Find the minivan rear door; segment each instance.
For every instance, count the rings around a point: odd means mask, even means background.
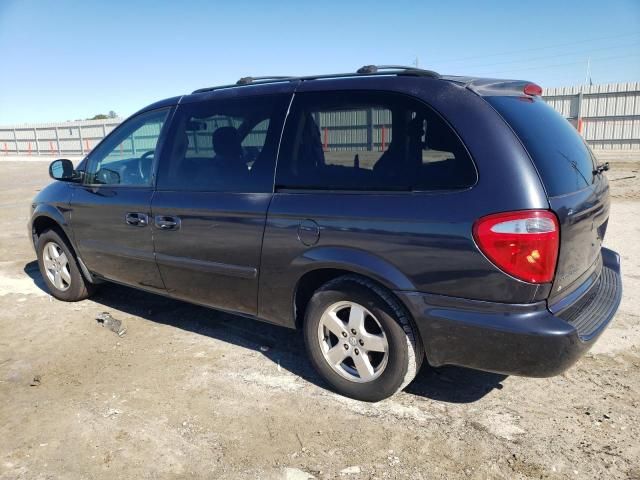
[[[549,197],[550,207],[558,217],[561,229],[558,263],[550,297],[550,304],[555,302],[572,292],[587,280],[601,265],[600,250],[605,233],[609,214],[609,186],[605,175],[596,171],[595,159],[589,147],[571,124],[557,112],[538,97],[520,96],[493,96],[486,99],[503,117],[516,133],[532,158]]]
[[[173,297],[208,306],[254,315],[257,311],[258,281],[262,243],[267,211],[272,197],[275,163],[281,131],[291,94],[255,95],[241,95],[231,89],[212,93],[205,98],[195,95],[182,101],[173,117],[167,148],[160,162],[156,191],[152,200],[153,234],[156,261],[168,293]]]

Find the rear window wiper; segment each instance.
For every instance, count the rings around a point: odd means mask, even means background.
[[[598,164],[594,170],[593,169],[593,174],[596,175],[596,174],[600,174],[605,171],[608,171],[610,167],[609,164],[609,162],[606,162],[602,164]]]

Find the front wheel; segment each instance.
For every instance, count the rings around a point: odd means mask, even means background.
[[[62,301],[78,301],[86,298],[93,292],[93,287],[84,277],[80,271],[76,257],[64,238],[54,230],[48,230],[39,235],[36,247],[40,272],[52,296]]]
[[[312,364],[327,383],[340,394],[363,401],[378,401],[391,396],[411,382],[419,369],[424,356],[419,338],[405,309],[388,291],[365,278],[353,275],[348,275],[328,282],[314,294],[306,310],[304,329],[305,342]]]

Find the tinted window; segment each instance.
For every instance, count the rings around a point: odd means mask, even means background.
[[[452,129],[432,110],[421,102],[399,94],[372,92],[324,92],[297,94],[286,126],[283,145],[278,162],[277,185],[281,188],[336,189],[353,190],[423,190],[467,188],[476,182],[475,168],[466,150]]]
[[[539,172],[549,195],[554,196],[569,193],[585,188],[593,183],[594,161],[590,150],[582,138],[568,121],[542,100],[523,97],[507,96],[487,97],[488,100],[512,127],[528,151]]]
[[[185,104],[178,107],[171,129],[170,142],[160,166],[158,177],[158,189],[221,192],[271,192],[273,188],[273,179],[278,143],[289,96],[274,95],[262,97],[249,97]]]
[[[112,185],[116,184],[139,186],[150,185],[153,168],[153,161],[156,154],[156,147],[169,110],[164,109],[143,113],[127,120],[102,142],[89,156],[87,174],[85,178],[85,183]]]

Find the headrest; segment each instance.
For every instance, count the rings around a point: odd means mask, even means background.
[[[239,136],[237,130],[233,127],[221,127],[215,130],[212,136],[213,149],[216,155],[232,159],[238,159],[242,157],[242,148]]]
[[[307,113],[302,134],[302,142],[299,160],[302,160],[302,165],[307,166],[320,167],[325,165],[325,159],[320,130],[312,115]]]
[[[186,131],[180,135],[178,135],[175,141],[173,150],[174,152],[174,156],[178,158],[184,158],[188,149],[189,144],[189,140]]]
[[[451,151],[452,145],[455,145],[455,141],[452,137],[452,132],[444,125],[440,122],[434,122],[432,121],[427,123],[426,136],[426,144],[429,149],[441,151]]]

